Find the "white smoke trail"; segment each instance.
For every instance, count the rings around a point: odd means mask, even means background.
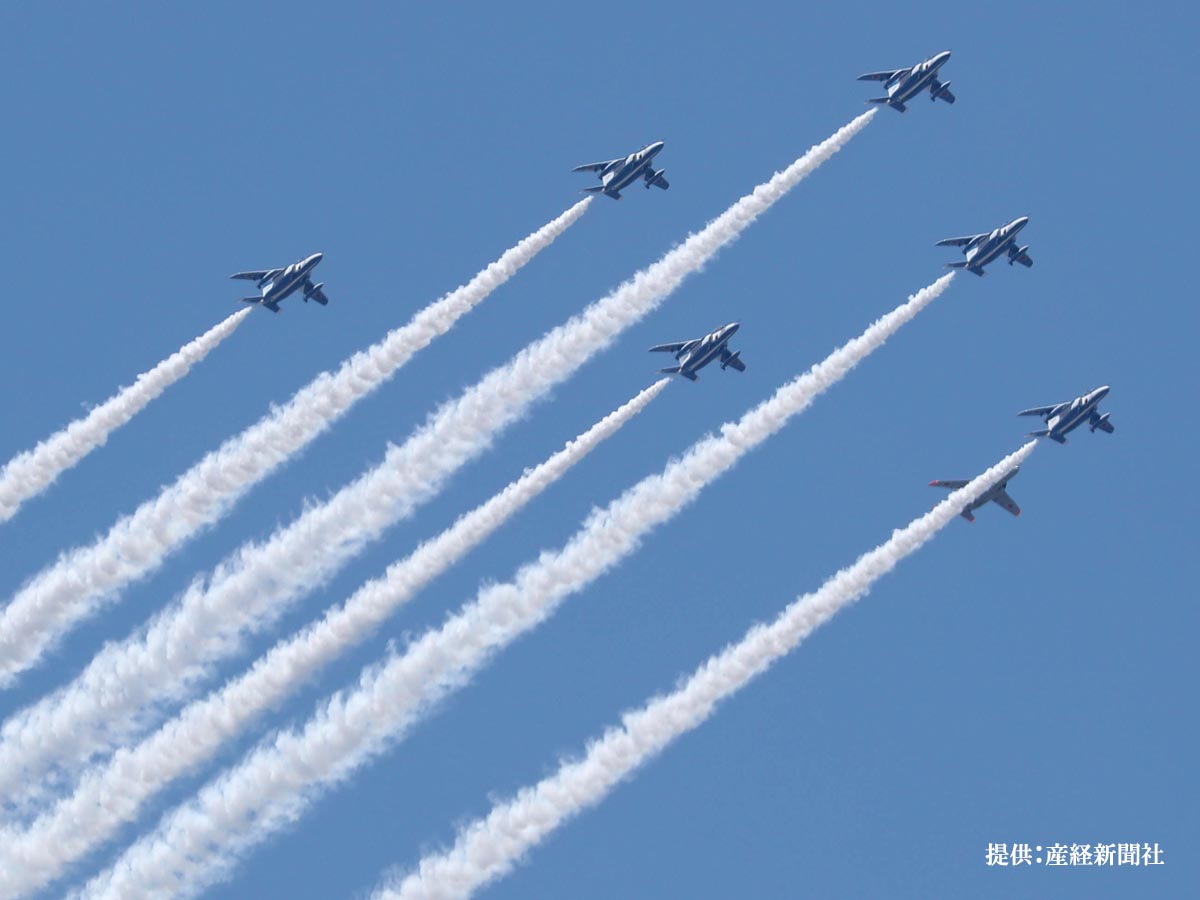
[[[663,378],[591,427],[537,467],[528,470],[510,485],[403,560],[390,566],[385,575],[360,587],[342,606],[329,609],[322,620],[274,647],[246,673],[194,704],[134,749],[119,749],[107,764],[85,773],[75,794],[38,818],[25,832],[11,826],[0,830],[0,898],[41,889],[69,865],[110,837],[119,826],[135,817],[144,802],[170,781],[208,759],[227,740],[310,678],[318,669],[368,633],[428,583],[465,555],[647,406],[670,382]]]
[[[348,359],[335,374],[323,373],[286,403],[205,457],[159,495],[116,523],[106,536],[90,546],[69,551],[20,590],[0,613],[0,687],[9,685],[19,673],[35,665],[68,629],[111,599],[123,586],[155,569],[162,560],[201,529],[223,517],[242,494],[329,427],[356,402],[389,379],[397,369],[493,292],[578,219],[588,207],[588,197],[508,251],[469,282],[419,312],[408,324],[389,333],[384,340]]]
[[[425,856],[410,874],[392,879],[373,894],[371,900],[464,900],[485,884],[506,875],[532,849],[560,825],[602,800],[617,784],[683,734],[699,726],[712,715],[718,705],[790,651],[845,606],[867,594],[876,581],[937,534],[971,502],[1029,455],[1036,443],[1030,442],[901,530],[896,530],[890,539],[832,577],[816,591],[796,599],[771,625],[755,624],[741,641],[712,656],[680,687],[622,716],[621,725],[610,729],[589,745],[583,758],[563,762],[558,770],[532,787],[523,789],[507,802],[496,804],[488,815],[461,828],[453,848]]]
[[[146,372],[139,375],[133,384],[122,389],[108,400],[32,449],[16,456],[0,470],[0,523],[14,516],[24,502],[45,490],[64,472],[77,464],[94,449],[105,444],[111,433],[126,423],[174,383],[182,378],[235,330],[251,310],[243,309],[233,314]]]
[[[871,120],[869,110],[732,206],[718,218],[609,294],[525,349],[440,410],[400,448],[391,448],[383,464],[322,506],[311,510],[261,548],[251,546],[216,573],[213,589],[191,591],[185,599],[186,612],[158,620],[144,640],[106,649],[72,686],[18,715],[0,731],[0,797],[30,790],[33,778],[51,764],[70,765],[124,741],[139,728],[155,700],[183,694],[216,658],[235,647],[242,632],[279,613],[283,603],[310,589],[373,536],[436,492],[453,471],[485,450],[500,430],[523,415],[533,403],[653,309],[691,273],[699,269],[797,183],[835,153]]]
[[[946,289],[953,273],[939,278],[734,423],[704,439],[659,474],[644,479],[604,509],[595,513],[561,551],[545,553],[521,569],[512,583],[485,587],[476,599],[438,629],[428,632],[377,668],[365,672],[355,690],[333,697],[301,730],[280,733],[164,819],[155,832],[134,844],[115,864],[87,887],[87,896],[118,897],[168,891],[188,896],[228,874],[243,853],[301,815],[326,787],[343,780],[392,743],[447,694],[466,683],[495,652],[548,617],[561,601],[631,554],[645,534],[683,509],[705,486],[782,427]]]

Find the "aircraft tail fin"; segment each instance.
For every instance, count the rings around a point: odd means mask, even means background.
[[[660,374],[666,374],[671,375],[678,374],[692,381],[697,381],[698,377],[695,373],[683,371],[681,366],[674,366],[672,367],[664,368],[659,370]]]

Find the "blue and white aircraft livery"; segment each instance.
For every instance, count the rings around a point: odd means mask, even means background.
[[[1015,516],[1019,516],[1021,512],[1020,508],[1006,492],[1007,483],[1019,472],[1019,466],[1015,466],[1002,476],[999,482],[962,510],[961,515],[970,522],[976,521],[972,511],[980,508],[990,502],[994,502]],[[969,480],[932,480],[928,485],[956,490],[969,484]]]
[[[243,302],[260,304],[276,313],[280,312],[278,303],[303,286],[303,299],[307,302],[310,298],[324,306],[329,302],[327,296],[322,292],[323,283],[313,284],[310,275],[323,258],[323,253],[314,253],[306,258],[282,268],[237,273],[229,277],[233,279],[255,280],[262,296],[240,298]]]
[[[576,172],[597,172],[601,181],[601,186],[582,189],[588,193],[602,193],[614,199],[621,199],[620,191],[634,182],[640,177],[644,179],[646,188],[654,186],[667,191],[669,184],[664,177],[665,169],[654,170],[653,165],[654,158],[664,147],[663,140],[648,145],[623,158],[577,166],[571,171]]]
[[[1027,253],[1029,245],[1017,247],[1015,236],[1028,224],[1029,217],[1023,216],[990,232],[940,240],[934,246],[961,246],[966,257],[965,261],[948,263],[947,268],[964,268],[980,276],[984,275],[983,267],[1007,252],[1009,266],[1016,262],[1030,268],[1034,263]]]
[[[949,90],[949,81],[943,83],[938,80],[938,70],[950,59],[951,51],[944,51],[910,68],[868,73],[857,77],[861,81],[884,81],[888,96],[868,99],[868,103],[885,104],[902,113],[906,111],[906,103],[927,88],[932,102],[939,98],[952,105],[956,98]]]
[[[697,380],[697,371],[719,357],[721,369],[731,367],[740,372],[745,370],[745,365],[740,358],[740,352],[731,352],[727,345],[729,340],[740,327],[739,323],[729,323],[702,338],[681,342],[663,344],[652,347],[648,352],[667,352],[674,353],[679,365],[658,370],[663,374],[678,374],[693,381]]]
[[[1065,435],[1086,422],[1090,425],[1090,431],[1094,432],[1098,428],[1107,433],[1113,433],[1115,429],[1109,419],[1110,413],[1100,414],[1097,406],[1109,393],[1110,387],[1105,385],[1073,400],[1055,405],[1031,408],[1018,412],[1019,416],[1041,416],[1046,424],[1048,429],[1030,432],[1030,436],[1047,437],[1061,444],[1068,442]]]

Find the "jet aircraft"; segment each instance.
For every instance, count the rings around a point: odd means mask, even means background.
[[[902,113],[906,111],[906,103],[928,88],[931,101],[941,99],[953,105],[956,98],[949,90],[949,82],[940,82],[937,77],[939,69],[948,61],[951,55],[950,51],[944,51],[910,68],[869,73],[858,76],[859,81],[884,81],[888,96],[868,99],[868,103],[885,104]]]
[[[980,276],[984,275],[983,267],[1007,252],[1009,265],[1018,262],[1027,267],[1031,267],[1034,263],[1027,253],[1029,245],[1018,247],[1015,238],[1028,222],[1030,218],[1023,216],[990,232],[940,240],[934,246],[962,246],[966,257],[965,261],[948,263],[947,268],[964,268]]]
[[[626,157],[607,161],[587,164],[575,167],[572,172],[597,172],[601,182],[600,186],[582,189],[588,193],[602,193],[614,199],[621,199],[620,191],[642,177],[647,189],[653,185],[665,190],[669,189],[669,183],[664,177],[665,169],[654,170],[653,165],[654,157],[664,148],[664,142],[660,141],[648,145]]]
[[[984,493],[962,510],[961,515],[970,522],[974,522],[975,518],[972,512],[993,501],[1015,516],[1019,516],[1021,512],[1019,507],[1006,492],[1007,483],[1019,472],[1019,466],[1015,466],[1004,474],[1000,481]],[[933,480],[929,484],[936,487],[941,487],[956,490],[965,486],[970,482],[966,480]]]
[[[1046,423],[1048,429],[1030,432],[1028,436],[1047,437],[1061,444],[1065,444],[1067,440],[1065,435],[1086,422],[1090,425],[1090,431],[1094,432],[1098,428],[1107,433],[1113,433],[1115,429],[1109,419],[1110,413],[1100,414],[1097,406],[1109,393],[1110,387],[1105,385],[1073,400],[1055,405],[1027,409],[1020,412],[1019,416],[1040,416]]]
[[[649,352],[673,352],[680,365],[658,370],[664,374],[678,374],[693,381],[697,380],[697,371],[715,359],[719,358],[721,368],[731,367],[740,372],[745,370],[745,365],[740,358],[740,351],[730,352],[727,345],[729,340],[739,328],[739,323],[730,323],[699,339],[658,345],[650,348]]]
[[[303,286],[303,298],[306,302],[311,299],[325,306],[329,301],[322,289],[323,283],[314,284],[311,279],[311,273],[323,258],[323,253],[315,253],[302,260],[282,268],[235,273],[231,278],[256,281],[262,296],[240,298],[243,302],[259,304],[277,313],[279,312],[279,303],[299,288]]]

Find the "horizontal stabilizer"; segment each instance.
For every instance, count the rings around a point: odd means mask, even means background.
[[[681,366],[676,366],[665,368],[659,370],[659,374],[664,374],[673,375],[678,374],[692,381],[697,381],[698,379],[697,375],[693,372],[683,370]]]
[[[1027,436],[1038,437],[1038,438],[1047,437],[1061,444],[1067,444],[1067,439],[1061,435],[1053,434],[1048,430],[1040,430],[1027,433]]]
[[[985,272],[981,267],[973,266],[964,261],[946,263],[945,267],[953,269],[965,269],[980,277],[984,276]]]
[[[883,97],[881,98],[870,98],[865,102],[873,104],[883,104],[888,105],[892,108],[902,113],[906,112],[907,106],[903,103],[894,101],[889,97]]]

